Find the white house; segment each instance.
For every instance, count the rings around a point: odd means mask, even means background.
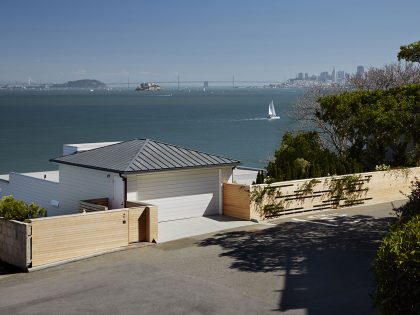
[[[21,190],[19,185],[15,185],[11,177],[6,179],[0,177],[0,195],[14,194],[16,198],[30,202],[34,201],[47,208],[49,216],[56,215],[74,213],[78,211],[78,205],[80,200],[108,197],[112,209],[125,207],[126,201],[139,201],[149,203],[158,206],[158,218],[160,222],[164,221],[218,214],[223,214],[223,194],[222,186],[224,182],[231,182],[233,169],[238,165],[239,161],[216,155],[206,153],[148,139],[135,139],[129,141],[97,144],[65,145],[63,151],[65,155],[49,160],[59,165],[59,170],[55,175],[55,185],[46,185],[52,175],[44,177],[40,172],[39,181],[31,183],[42,188],[35,189],[42,198],[26,195]]]

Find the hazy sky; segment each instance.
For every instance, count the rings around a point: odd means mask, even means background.
[[[62,82],[75,79],[92,78],[108,82],[126,82],[129,76],[131,81],[176,80],[178,72],[182,80],[230,80],[233,73],[238,80],[273,80],[280,81],[295,76],[297,72],[318,73],[322,71],[331,71],[333,66],[338,70],[354,72],[357,64],[379,66],[394,61],[400,45],[420,40],[420,1],[392,0],[335,1],[310,0],[291,1],[273,0],[225,0],[121,1],[68,0],[35,1],[1,0],[0,7],[0,80],[17,80],[26,81],[30,76],[33,81]]]

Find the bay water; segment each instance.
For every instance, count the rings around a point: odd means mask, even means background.
[[[164,90],[157,92],[139,92],[127,90],[40,90],[0,91],[0,174],[6,174],[11,171],[20,172],[51,170],[59,168],[48,160],[62,154],[62,144],[69,143],[100,142],[129,140],[136,138],[148,138],[193,149],[237,159],[245,166],[262,168],[273,155],[281,140],[282,135],[295,127],[291,114],[293,104],[302,91],[298,89],[213,89],[205,91],[198,89],[186,89],[182,90]],[[273,99],[279,120],[270,120],[266,118],[269,104]]]

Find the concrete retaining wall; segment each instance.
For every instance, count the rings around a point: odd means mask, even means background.
[[[9,221],[0,218],[0,260],[25,270],[30,265],[31,257],[30,245],[31,229],[31,225],[13,220]]]

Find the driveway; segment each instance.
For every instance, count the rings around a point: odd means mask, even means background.
[[[161,222],[158,224],[159,237],[158,241],[161,243],[198,235],[204,234],[245,226],[253,225],[255,223],[248,221],[236,219],[221,215],[217,216],[212,216],[200,217]]]
[[[368,207],[328,211],[278,220],[276,225],[270,226],[256,224],[231,230],[118,252],[27,274],[16,274],[0,280],[0,314],[73,314],[77,313],[90,314],[302,314],[375,314],[369,295],[373,287],[369,269],[372,258],[392,219],[390,203]]]

